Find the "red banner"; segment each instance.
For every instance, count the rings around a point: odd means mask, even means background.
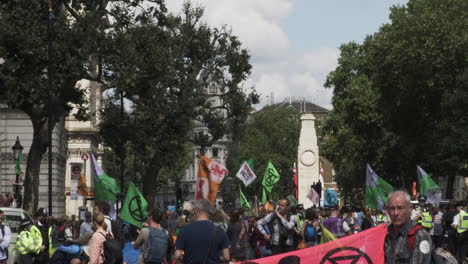
[[[386,223],[382,225],[369,229],[360,233],[349,236],[330,242],[313,247],[273,256],[249,261],[241,262],[240,264],[303,264],[309,263],[326,264],[384,264],[384,242],[387,231]]]

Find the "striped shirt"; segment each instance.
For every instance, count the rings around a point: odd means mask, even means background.
[[[427,264],[431,263],[431,258],[432,244],[431,237],[426,230],[422,229],[417,232],[415,238],[413,251],[411,252],[408,242],[408,232],[418,224],[414,221],[411,220],[401,228],[398,233],[395,233],[393,225],[389,225],[388,232],[385,242],[385,264]]]

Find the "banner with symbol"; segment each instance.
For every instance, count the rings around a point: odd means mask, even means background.
[[[387,228],[385,224],[381,225],[353,235],[349,236],[323,244],[308,248],[294,251],[269,257],[241,262],[238,264],[276,264],[287,263],[304,264],[309,263],[332,264],[342,263],[345,264],[383,264],[385,259],[384,256],[384,243],[387,232]]]
[[[325,192],[324,206],[332,207],[333,206],[337,206],[339,201],[339,198],[337,193],[336,192],[332,190],[327,188]]]
[[[129,223],[134,225],[139,228],[142,228],[142,223],[147,221],[147,210],[148,204],[144,197],[132,182],[130,182],[120,216],[121,219]]]
[[[279,174],[271,162],[270,160],[269,162],[263,178],[262,184],[265,189],[269,192],[271,192],[274,184],[278,182],[280,178],[280,176]]]

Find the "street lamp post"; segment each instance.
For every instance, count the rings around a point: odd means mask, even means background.
[[[49,211],[48,209],[49,216],[52,216],[52,134],[53,130],[52,111],[51,107],[52,105],[51,101],[53,85],[53,70],[54,72],[53,63],[53,47],[52,43],[53,37],[53,22],[54,18],[53,11],[52,0],[49,0],[48,4],[49,6],[48,13],[49,11],[47,27],[48,37],[48,67],[47,71],[48,87],[48,96],[49,94],[48,103],[48,139],[49,143],[48,150],[48,203]]]
[[[20,191],[19,180],[19,176],[21,172],[18,167],[20,165],[17,163],[17,159],[20,154],[24,148],[23,147],[20,142],[19,138],[18,136],[15,143],[12,147],[14,160],[16,164],[15,167],[15,175],[16,173],[15,182],[15,194],[17,201],[21,200],[23,200],[19,198],[21,194]]]

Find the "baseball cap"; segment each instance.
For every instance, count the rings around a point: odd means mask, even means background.
[[[424,195],[420,195],[418,198],[418,201],[426,201],[427,199],[428,198]]]

